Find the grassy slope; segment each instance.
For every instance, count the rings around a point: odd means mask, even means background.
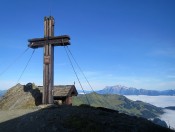
[[[140,116],[146,118],[153,118],[157,116],[158,115],[163,113],[162,109],[154,106],[150,104],[139,101],[132,101],[123,96],[119,95],[103,95],[92,93],[91,94],[87,94],[87,99],[88,97],[91,106],[100,107],[104,107],[112,109],[117,110],[120,112],[127,113],[125,114]],[[76,97],[73,97],[73,105],[88,104],[85,95],[80,95]]]

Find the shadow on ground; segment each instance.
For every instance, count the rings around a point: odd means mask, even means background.
[[[80,106],[65,106],[53,107],[42,109],[39,110],[32,113],[27,114],[5,122],[0,123],[0,131],[3,132],[55,132],[60,131],[65,132],[63,131],[80,132],[90,132],[88,131],[95,132],[107,132],[111,131],[120,132],[158,132],[156,131],[163,132],[171,132],[171,130],[162,127],[154,124],[152,122],[145,120],[147,119],[140,118],[133,116],[129,116],[125,114],[118,113],[117,111],[111,110],[104,108],[96,108],[88,106],[82,106],[84,105]]]

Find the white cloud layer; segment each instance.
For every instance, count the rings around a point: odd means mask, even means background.
[[[134,101],[138,100],[149,103],[158,107],[164,107],[171,106],[175,106],[175,96],[149,96],[141,95],[137,96],[135,95],[131,95],[129,96],[125,96],[128,98]],[[167,125],[169,125],[171,127],[175,129],[175,111],[166,109],[165,110],[164,109],[165,113],[159,117],[163,120],[166,121]]]

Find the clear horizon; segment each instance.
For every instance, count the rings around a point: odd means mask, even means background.
[[[52,15],[55,19],[55,36],[67,34],[71,37],[71,44],[69,47],[77,61],[83,70],[94,90],[98,90],[108,86],[123,85],[123,86],[155,90],[175,89],[175,10],[175,0],[141,0],[143,1],[135,0],[132,1],[128,0],[120,1],[112,0],[108,1],[90,0],[63,1],[57,0],[39,0],[21,1],[23,0],[10,1],[2,0],[0,6],[1,21],[0,28],[0,51],[1,55],[0,59],[1,63],[0,68],[0,73],[10,65],[27,47],[28,43],[28,39],[43,37],[44,33],[44,23],[43,25],[44,16]],[[55,85],[63,85],[76,83],[76,88],[80,87],[67,58],[66,54],[63,47],[55,47],[55,74],[54,79]],[[37,85],[42,85],[43,73],[43,49],[39,48],[35,52],[33,57],[19,83],[24,84],[31,82]],[[18,79],[24,68],[33,50],[29,49],[9,70],[0,76],[0,90],[9,88],[17,84]],[[90,89],[82,75],[78,71],[78,74],[85,90],[90,90]]]

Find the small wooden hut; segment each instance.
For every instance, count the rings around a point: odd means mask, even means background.
[[[54,103],[61,105],[63,104],[64,106],[64,104],[67,105],[72,105],[72,96],[77,96],[78,94],[78,93],[74,85],[57,85],[59,86],[54,86],[53,93]]]

